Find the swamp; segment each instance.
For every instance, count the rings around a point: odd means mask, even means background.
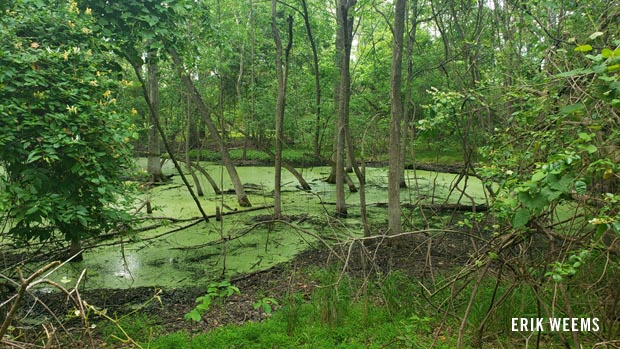
[[[192,348],[620,348],[620,20],[618,1],[311,0],[249,1],[191,0],[17,0],[0,5],[0,348]]]

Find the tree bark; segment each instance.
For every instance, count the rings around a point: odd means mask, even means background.
[[[149,113],[148,124],[149,126],[147,134],[148,138],[147,153],[147,172],[152,183],[158,182],[162,182],[166,179],[163,175],[161,167],[160,148],[160,139],[158,131],[155,125],[156,121],[159,120],[159,104],[158,81],[159,73],[157,53],[156,51],[147,52],[147,86],[149,98],[153,104],[153,110],[149,109]]]
[[[339,32],[340,31],[343,43],[343,49],[341,58],[339,96],[338,107],[338,114],[336,132],[336,159],[335,163],[336,195],[336,208],[335,215],[338,217],[347,217],[347,211],[344,192],[345,164],[345,145],[347,137],[350,91],[350,60],[352,39],[353,19],[349,16],[349,11],[355,4],[357,0],[340,0],[339,4],[340,24]]]
[[[283,63],[283,51],[282,44],[277,26],[277,13],[276,8],[277,0],[272,0],[271,9],[271,25],[272,33],[276,47],[276,66],[278,86],[275,121],[275,153],[274,164],[275,168],[274,191],[274,212],[273,219],[282,219],[281,188],[282,160],[283,136],[283,129],[284,115],[286,103],[286,92],[288,73],[289,54],[292,47],[292,37],[293,33],[292,28],[292,16],[288,16],[288,43],[286,48],[285,57]]]
[[[190,143],[191,123],[191,118],[190,105],[191,105],[189,96],[188,95],[187,106],[186,131],[185,132],[185,158],[186,166],[195,184],[197,196],[204,196],[204,191],[203,193],[202,187],[198,178],[194,171],[191,163],[190,154],[191,147]]]
[[[183,64],[177,52],[173,49],[169,47],[168,51],[171,57],[179,75],[189,92],[200,113],[203,117],[208,128],[209,132],[216,142],[220,150],[222,162],[226,168],[234,188],[239,205],[243,207],[250,207],[251,204],[246,194],[237,172],[234,166],[218,130],[211,118],[208,110],[201,96],[195,87],[193,82],[188,74],[184,72]]]
[[[401,123],[403,111],[401,85],[402,87],[402,64],[403,42],[404,23],[406,8],[406,0],[396,0],[395,7],[395,16],[393,30],[392,61],[391,76],[391,111],[389,145],[388,193],[388,233],[394,235],[402,233],[401,215],[400,194],[400,181],[402,172],[400,151]]]
[[[158,119],[154,119],[156,128],[158,131],[162,142],[166,150],[178,173],[196,205],[198,209],[205,221],[208,222],[207,216],[198,198],[195,194],[181,168],[165,136],[165,134]],[[130,58],[126,57],[128,61],[132,63],[133,68],[137,78],[142,86],[143,96],[150,111],[150,112],[154,112],[154,106],[153,106],[146,86],[144,80],[141,75],[141,66],[136,62],[132,62]],[[150,205],[150,200],[147,204]]]
[[[319,64],[318,51],[309,20],[309,14],[306,0],[301,0],[302,11],[302,15],[308,38],[311,47],[313,59],[313,69],[315,84],[315,131],[313,137],[313,145],[314,157],[319,160],[321,156],[321,149],[320,145],[321,135],[321,90],[320,79]]]

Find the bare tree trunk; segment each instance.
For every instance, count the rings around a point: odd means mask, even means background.
[[[276,47],[276,66],[278,85],[278,89],[276,105],[275,126],[276,137],[274,167],[275,165],[274,194],[274,212],[273,219],[282,219],[281,188],[282,159],[283,137],[283,125],[286,102],[286,92],[288,73],[289,54],[292,47],[292,34],[293,36],[292,25],[293,21],[292,16],[288,16],[288,42],[285,54],[285,61],[282,60],[283,52],[280,36],[277,27],[277,13],[276,8],[277,0],[272,0],[271,9],[271,27]]]
[[[161,167],[160,148],[160,139],[158,131],[155,125],[156,120],[159,120],[159,109],[158,76],[159,74],[157,53],[155,51],[147,52],[147,70],[148,86],[147,86],[149,97],[154,107],[152,112],[149,110],[148,126],[149,125],[147,134],[148,138],[147,153],[147,173],[149,174],[151,182],[163,182],[165,179],[163,175]]]
[[[335,130],[333,138],[331,160],[331,168],[330,173],[326,180],[327,183],[333,184],[337,184],[337,166],[338,140],[339,134],[338,129],[340,101],[341,80],[341,76],[337,76],[334,80],[333,92],[334,106],[334,111],[336,115],[335,122]],[[343,27],[342,0],[339,0],[336,6],[336,19],[337,27],[335,44],[336,48],[334,62],[335,67],[337,71],[341,72],[344,52],[344,32]],[[342,145],[344,148],[344,143]]]
[[[215,139],[220,151],[223,164],[226,168],[234,188],[239,205],[243,207],[250,207],[251,204],[246,194],[237,172],[234,166],[218,130],[211,118],[208,110],[201,96],[194,86],[193,82],[187,73],[185,73],[181,60],[177,52],[173,49],[168,49],[178,73],[189,92],[200,113],[203,117],[211,135]]]
[[[315,112],[316,116],[315,125],[315,132],[313,136],[313,145],[314,157],[318,160],[321,156],[320,142],[321,138],[321,91],[320,80],[319,63],[318,52],[309,20],[309,14],[306,0],[301,0],[302,10],[303,11],[302,15],[312,52],[313,58],[313,71],[315,79]]]
[[[388,233],[394,235],[402,233],[400,197],[400,181],[402,172],[400,150],[401,123],[403,110],[401,89],[402,83],[402,64],[403,42],[404,23],[406,8],[406,0],[396,0],[395,7],[395,16],[393,30],[392,61],[391,78],[391,111],[389,145],[388,195]]]
[[[191,166],[200,172],[207,180],[210,184],[216,195],[218,195],[222,193],[214,179],[213,179],[207,171],[198,164],[196,163],[192,163]]]
[[[406,79],[405,93],[403,105],[403,126],[401,132],[401,146],[400,163],[401,171],[400,188],[407,188],[408,185],[405,176],[405,158],[407,146],[409,139],[409,125],[414,124],[415,122],[415,108],[410,113],[412,83],[413,79],[413,72],[412,53],[416,38],[418,22],[418,0],[413,0],[411,8],[411,26],[407,41],[407,48],[405,57],[407,74]],[[413,137],[411,137],[409,141],[413,142]],[[412,157],[411,161],[416,161]]]
[[[191,107],[190,98],[188,95],[187,106],[186,131],[185,134],[185,158],[186,166],[189,172],[193,179],[196,188],[196,192],[198,196],[204,196],[204,191],[203,193],[202,187],[198,178],[193,169],[191,164],[190,153],[190,144],[191,122],[191,114],[190,109]]]
[[[205,222],[209,221],[208,217],[204,211],[198,198],[195,194],[181,168],[165,136],[165,134],[158,119],[154,119],[156,129],[158,130],[162,142],[179,175],[195,203]],[[146,86],[144,80],[141,75],[141,65],[136,62],[132,62],[131,58],[127,57],[125,58],[131,63],[137,78],[141,84],[144,98],[148,107],[150,112],[153,113],[155,109],[151,102],[147,87]],[[150,201],[146,204],[150,206]]]
[[[345,162],[345,146],[347,135],[350,92],[350,61],[352,37],[353,20],[349,15],[349,9],[355,5],[356,0],[339,0],[341,26],[338,30],[342,32],[343,46],[342,57],[340,69],[340,77],[339,98],[338,115],[336,133],[336,159],[335,163],[336,187],[336,210],[335,215],[339,217],[347,217],[347,211],[344,192]]]

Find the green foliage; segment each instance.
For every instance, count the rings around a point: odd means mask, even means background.
[[[564,278],[568,277],[572,277],[577,274],[577,272],[582,265],[583,265],[591,252],[588,250],[582,250],[575,254],[570,255],[567,262],[555,261],[551,266],[552,270],[546,273],[545,272],[545,276],[551,276],[555,282],[561,282]]]
[[[157,325],[154,318],[138,313],[137,314],[119,319],[117,324],[113,324],[109,322],[105,322],[100,325],[98,329],[110,344],[118,343],[118,341],[126,338],[130,338],[137,342],[147,342],[158,336],[156,335],[161,332],[163,326]]]
[[[420,302],[408,302],[400,313],[391,313],[383,301],[342,299],[346,303],[347,311],[340,314],[339,325],[333,326],[316,320],[322,317],[324,302],[316,293],[324,290],[315,289],[310,303],[304,302],[299,295],[287,295],[281,308],[269,318],[261,322],[249,322],[242,325],[229,325],[217,328],[211,331],[190,337],[184,331],[162,336],[148,343],[149,347],[164,349],[181,348],[258,348],[272,347],[283,348],[351,348],[420,347],[421,342],[426,346],[433,344],[439,348],[450,348],[455,346],[455,339],[443,337],[435,338],[432,331],[438,327],[437,319],[421,315],[415,315],[414,305]],[[338,276],[337,272],[326,270],[316,272],[316,277],[321,280],[331,280]],[[411,280],[401,274],[396,278],[403,286],[407,280],[412,284]],[[371,286],[369,291],[377,296],[382,292],[378,287]],[[294,318],[294,330],[290,329],[287,324],[291,324],[291,318]],[[342,291],[346,294],[346,288],[343,284]],[[342,279],[345,282],[354,281]]]
[[[339,270],[335,267],[330,269],[318,271],[317,277],[321,285],[317,289],[313,295],[314,301],[318,308],[320,316],[319,321],[330,326],[337,326],[342,322],[348,311],[349,301],[349,290],[346,286],[346,282],[338,282],[339,278]]]
[[[166,45],[179,43],[183,38],[177,27],[179,19],[191,12],[194,16],[198,16],[201,6],[193,2],[181,0],[170,1],[144,0],[135,0],[109,3],[100,1],[84,0],[79,0],[79,4],[82,11],[93,11],[97,20],[97,29],[102,37],[114,40],[118,46],[122,48],[122,53],[133,64],[141,64],[141,53],[138,49],[144,42],[147,46],[147,50],[164,49]]]
[[[58,229],[68,240],[92,235],[113,227],[125,218],[124,208],[130,201],[129,189],[122,180],[132,166],[131,151],[127,144],[135,135],[127,113],[116,106],[116,97],[121,87],[119,68],[106,43],[92,38],[92,17],[85,14],[80,15],[75,4],[71,2],[59,7],[34,1],[19,1],[2,15],[0,23],[0,106],[0,164],[4,169],[0,179],[4,188],[0,196],[0,208],[9,209],[9,216],[13,221],[10,233],[20,238],[46,240]]]
[[[410,311],[414,304],[416,291],[413,288],[410,278],[400,271],[394,271],[389,273],[379,286],[381,290],[381,293],[388,311],[392,314],[397,314],[397,313]]]
[[[265,314],[269,315],[272,313],[274,304],[275,306],[279,305],[278,301],[274,298],[270,297],[263,297],[255,302],[253,305],[254,310],[255,309],[262,309]]]
[[[197,306],[185,315],[185,319],[197,322],[201,320],[203,313],[209,310],[213,302],[224,300],[236,294],[240,294],[239,288],[231,284],[230,281],[224,280],[225,281],[211,283],[208,285],[206,294],[197,298],[196,300]],[[264,301],[270,307],[269,303],[274,304],[270,298]]]

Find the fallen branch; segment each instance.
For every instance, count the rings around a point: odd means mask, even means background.
[[[411,209],[419,208],[422,209],[436,211],[448,211],[471,212],[484,212],[489,210],[489,207],[485,204],[476,205],[454,204],[417,204],[403,203],[400,207]],[[387,208],[387,203],[377,203],[372,206]]]
[[[145,241],[152,240],[177,232],[184,230],[200,223],[204,221],[204,217],[193,217],[195,218],[181,219],[177,219],[178,222],[185,221],[193,221],[190,223],[185,225],[162,233],[148,238],[144,238],[139,241]],[[232,211],[220,213],[219,216],[225,216],[244,213],[249,212],[266,209],[273,208],[273,205],[264,205],[266,206],[254,207],[250,208],[241,210]],[[122,242],[112,242],[110,243],[106,243],[91,245],[83,249],[92,248],[106,246],[113,246]],[[106,238],[114,237],[116,235],[124,233],[122,232],[117,232],[115,233],[106,234]],[[163,226],[158,224],[149,226],[154,229]],[[208,215],[207,218],[216,218],[217,214],[212,215]],[[159,219],[165,219],[165,217],[159,217]]]

